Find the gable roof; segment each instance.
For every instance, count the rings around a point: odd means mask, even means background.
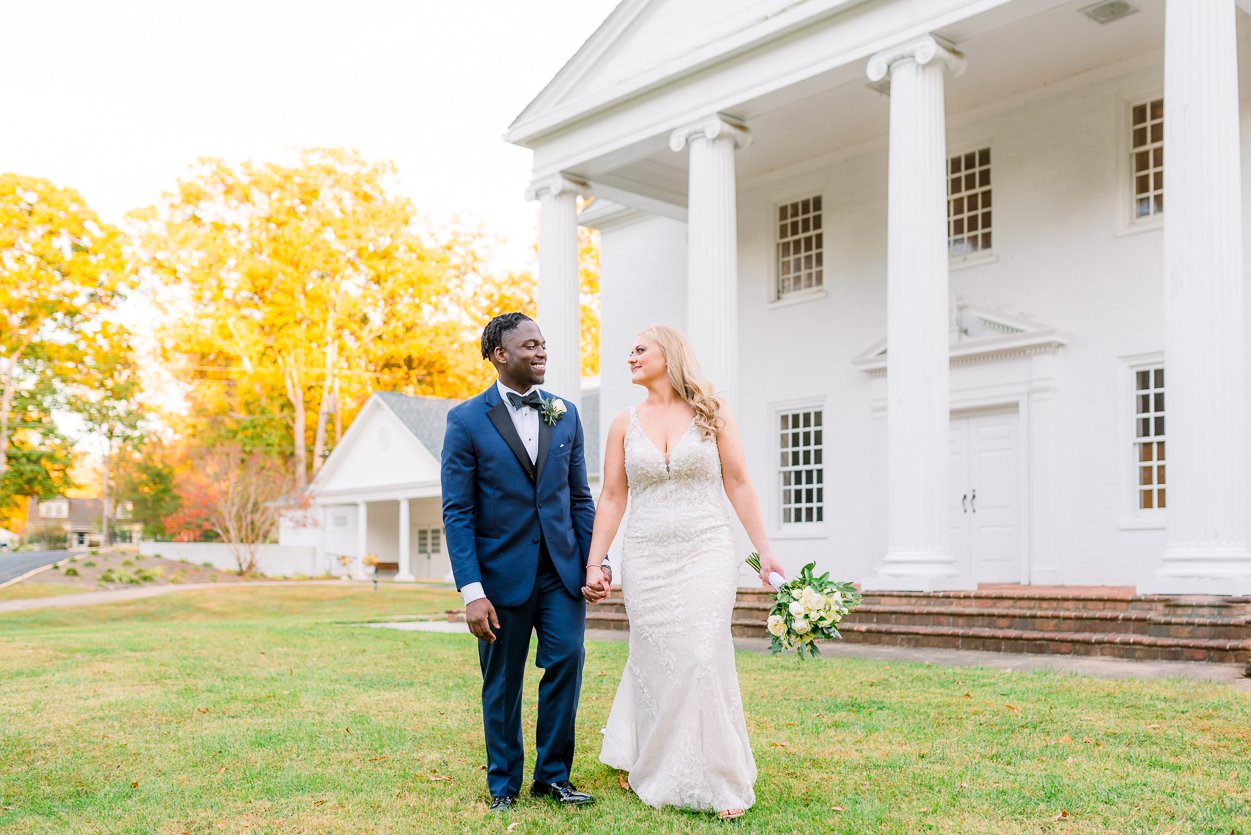
[[[524,145],[559,127],[647,92],[786,35],[818,19],[844,10],[865,0],[622,0],[557,74],[516,117],[505,135],[508,141]]]
[[[441,458],[447,413],[462,401],[450,399],[406,395],[395,392],[376,392],[375,396],[394,413],[404,425],[437,460]]]
[[[405,395],[397,392],[376,392],[374,396],[389,409],[425,448],[438,460],[441,456],[448,412],[462,401],[449,399]],[[584,390],[582,397],[581,414],[584,430],[584,442],[587,472],[592,476],[600,473],[601,455],[599,436],[599,388]]]

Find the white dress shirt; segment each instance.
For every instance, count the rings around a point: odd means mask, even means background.
[[[497,389],[501,399],[508,409],[515,428],[532,463],[537,463],[539,423],[540,418],[538,410],[526,405],[514,408],[507,395],[511,393],[525,395],[538,390],[537,385],[525,392],[517,393],[497,379]],[[461,591],[465,605],[486,596],[480,582],[472,582],[462,587]]]

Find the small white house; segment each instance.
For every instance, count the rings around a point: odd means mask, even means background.
[[[623,0],[510,127],[506,139],[533,151],[533,196],[541,205],[539,320],[551,347],[548,380],[557,390],[575,385],[578,353],[576,225],[602,232],[602,424],[639,397],[618,361],[639,329],[658,320],[687,330],[708,373],[737,411],[772,539],[790,570],[812,559],[871,588],[964,589],[983,583],[1130,585],[1151,592],[1251,594],[1248,375],[1246,238],[1251,102],[1251,4],[1238,0]],[[596,198],[578,216],[577,197]]]
[[[440,461],[447,414],[459,401],[382,392],[372,395],[307,489],[307,509],[284,513],[279,544],[313,546],[320,556],[320,565],[327,573],[365,577],[364,555],[372,554],[379,560],[378,575],[400,580],[451,580],[451,568],[443,537],[440,483]],[[587,462],[593,489],[597,488],[599,467],[598,390],[583,391],[582,412],[586,432]]]
[[[0,550],[15,550],[20,542],[21,537],[5,528],[0,528]]]

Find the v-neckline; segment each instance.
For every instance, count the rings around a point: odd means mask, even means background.
[[[666,471],[670,470],[671,458],[673,452],[681,442],[688,435],[695,424],[695,419],[693,416],[684,432],[674,441],[667,453],[650,437],[642,425],[636,409],[632,409],[633,418],[641,434],[652,448],[660,454],[665,464]]]

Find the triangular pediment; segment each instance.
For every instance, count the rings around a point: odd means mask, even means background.
[[[700,68],[757,40],[772,35],[810,13],[827,12],[851,0],[828,0],[818,3],[805,3],[794,0],[622,0],[575,54],[514,121],[509,131],[511,141],[523,141],[528,126],[545,121],[556,112],[571,115],[590,111],[600,104]]]
[[[340,495],[354,491],[373,491],[439,479],[439,461],[380,395],[374,394],[368,401],[314,479],[309,489],[314,495]]]
[[[1068,343],[1067,336],[1057,329],[1026,318],[960,302],[950,307],[949,328],[950,339],[949,347],[952,363],[956,363],[1044,351],[1052,351]],[[858,368],[869,373],[885,372],[888,350],[888,339],[884,337],[871,344],[851,361]]]

